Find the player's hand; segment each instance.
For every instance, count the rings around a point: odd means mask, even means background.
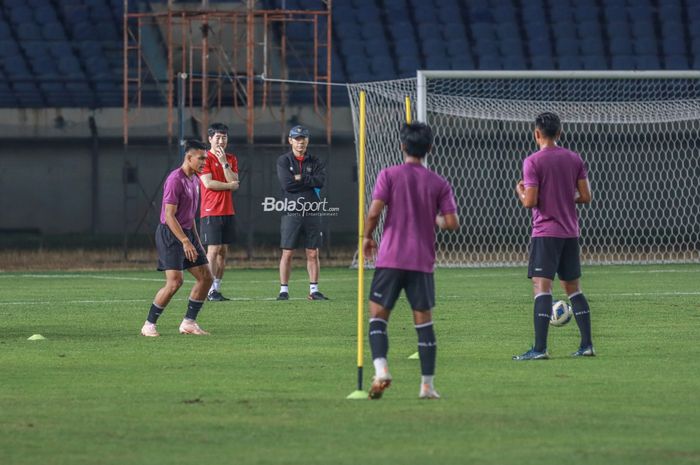
[[[220,162],[225,163],[226,163],[226,155],[223,147],[219,146],[215,148],[214,152]]]
[[[516,185],[515,190],[518,196],[522,198],[525,194],[525,189],[524,182],[523,180],[519,180]]]
[[[439,229],[445,229],[445,219],[443,215],[440,215],[438,214],[435,219],[435,222]]]
[[[230,190],[233,191],[237,191],[240,186],[240,185],[239,181],[230,181],[232,182],[228,183],[230,186]]]
[[[362,244],[364,258],[374,260],[376,256],[377,245],[375,239],[368,238],[364,238],[363,241],[363,246]]]
[[[197,259],[198,254],[196,249],[189,239],[186,239],[183,243],[183,248],[185,255],[185,256],[189,261],[193,262]]]

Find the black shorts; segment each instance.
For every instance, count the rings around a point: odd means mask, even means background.
[[[200,223],[200,233],[203,245],[215,245],[230,244],[234,243],[236,238],[235,219],[235,215],[226,215],[224,216],[209,216],[201,218]]]
[[[208,264],[206,253],[192,230],[186,229],[182,229],[195,247],[198,253],[196,260],[193,262],[186,259],[182,243],[172,232],[168,226],[163,224],[159,224],[156,231],[155,239],[158,256],[158,271],[173,270],[182,270],[202,265]]]
[[[302,234],[304,239],[303,244],[304,248],[309,249],[319,249],[323,244],[323,236],[320,216],[298,216],[284,215],[281,218],[280,234],[281,232],[280,248],[285,249],[296,249],[299,245]]]
[[[579,239],[576,238],[533,237],[530,243],[530,256],[528,268],[528,278],[537,277],[541,277],[553,280],[556,273],[561,281],[573,281],[581,277]]]
[[[392,310],[403,288],[407,298],[412,309],[422,311],[431,310],[435,305],[435,290],[433,273],[387,268],[376,268],[370,290],[369,300],[380,305],[388,310]]]

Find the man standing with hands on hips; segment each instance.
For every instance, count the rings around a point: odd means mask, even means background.
[[[296,205],[300,203],[316,202],[320,200],[320,189],[324,186],[326,174],[325,167],[321,160],[307,152],[309,141],[309,130],[301,126],[294,126],[289,133],[288,141],[292,149],[278,158],[276,167],[278,177],[285,200],[292,202]],[[310,215],[304,210],[284,213],[281,219],[281,243],[282,255],[280,263],[280,290],[277,300],[289,300],[288,286],[293,255],[302,237],[307,259],[307,267],[310,283],[308,300],[328,300],[319,290],[318,284],[320,265],[318,253],[323,241],[320,215]]]
[[[225,151],[228,141],[228,127],[221,123],[212,123],[208,129],[208,138],[210,146],[204,168],[200,176],[201,188],[200,225],[202,241],[207,248],[207,256],[212,274],[214,279],[207,296],[208,301],[224,301],[229,300],[221,294],[220,287],[225,268],[228,245],[235,241],[235,214],[232,196],[232,192],[239,188],[238,167],[236,156]]]

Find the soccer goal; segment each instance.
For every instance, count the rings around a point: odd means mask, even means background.
[[[399,127],[406,118],[406,96],[415,102],[415,119],[429,123],[435,131],[435,144],[426,164],[451,182],[457,199],[462,227],[457,233],[438,234],[438,267],[518,265],[526,264],[531,212],[521,207],[514,194],[514,185],[521,176],[523,158],[536,150],[533,134],[533,119],[542,110],[559,113],[563,124],[562,144],[581,154],[588,166],[594,202],[579,209],[583,261],[590,264],[700,262],[700,72],[690,71],[575,72],[503,71],[418,71],[417,78],[349,85],[349,91],[357,138],[359,91],[366,91],[366,197],[368,205],[379,169],[402,162],[399,146]]]

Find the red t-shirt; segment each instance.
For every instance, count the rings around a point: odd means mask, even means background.
[[[210,216],[223,216],[235,214],[233,205],[232,192],[228,190],[219,191],[206,188],[200,179],[201,186],[200,193],[201,198],[200,215],[202,218]],[[201,175],[211,174],[212,180],[227,182],[224,173],[224,167],[220,164],[218,159],[212,152],[207,151],[207,159]],[[237,159],[235,155],[227,153],[226,156],[227,161],[234,173],[238,173]]]

